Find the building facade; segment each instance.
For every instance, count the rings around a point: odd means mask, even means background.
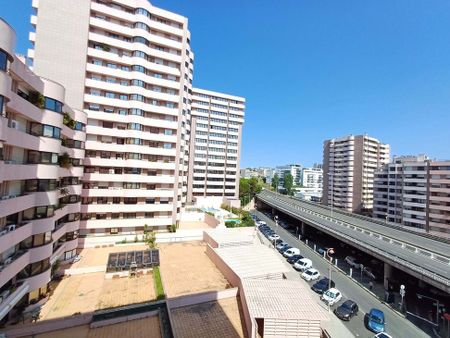
[[[375,174],[374,189],[374,202],[373,217],[419,229],[439,235],[450,236],[450,161],[432,161],[424,155],[412,156],[395,157],[392,162],[379,169]]]
[[[239,200],[240,155],[242,132],[242,128],[244,120],[245,98],[194,88],[192,98],[192,105],[190,127],[191,133],[188,196],[188,202],[192,202],[198,197],[213,197],[231,200]]]
[[[243,99],[231,97],[226,109],[213,107],[224,103],[211,101],[214,111],[229,112],[226,128],[212,113],[210,135],[222,134],[227,129],[227,155],[208,155],[229,157],[226,162],[220,159],[211,159],[209,166],[214,162],[217,166],[214,170],[228,172],[221,182],[229,183],[218,189],[212,187],[220,184],[211,183],[209,192],[188,187],[189,179],[189,165],[191,144],[191,109],[194,54],[191,49],[187,18],[153,6],[146,0],[41,0],[32,2],[37,14],[32,16],[31,21],[36,30],[29,35],[34,47],[27,54],[33,61],[35,73],[62,83],[67,89],[67,101],[70,105],[87,113],[85,170],[83,178],[81,234],[84,245],[111,242],[141,234],[145,225],[155,230],[164,230],[179,221],[181,212],[188,199],[188,189],[196,194],[220,193],[237,196],[236,183],[239,177],[239,147],[232,144],[239,143],[243,118]],[[215,97],[228,100],[228,95],[216,93]],[[224,148],[210,143],[211,151]],[[211,141],[223,141],[221,137],[211,136]]]
[[[80,216],[85,136],[86,114],[65,104],[65,88],[58,83],[36,76],[14,53],[15,33],[7,23],[0,19],[0,220],[0,322],[16,316],[31,303],[36,302],[46,295],[51,277],[51,266],[57,261],[71,259],[76,253],[80,224]]]
[[[284,181],[284,176],[288,173],[292,174],[294,186],[295,185],[300,185],[302,181],[302,166],[298,164],[287,164],[289,165],[277,166],[275,169],[280,181],[280,186],[282,186]]]
[[[306,188],[314,188],[318,190],[321,190],[323,186],[323,172],[322,168],[318,168],[312,167],[314,168],[303,168],[302,171],[302,180],[301,185]]]
[[[352,135],[344,137],[324,141],[323,164],[323,189],[322,204],[329,205],[351,212],[367,214],[371,214],[373,206],[373,183],[375,170],[385,164],[389,162],[389,145],[383,144],[376,139],[365,135],[355,136]]]

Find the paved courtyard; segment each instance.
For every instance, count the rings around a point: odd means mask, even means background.
[[[229,283],[206,254],[206,244],[202,242],[199,241],[195,242],[185,242],[170,244],[159,244],[161,267],[161,273],[166,293],[169,298],[189,294],[209,291],[222,290],[230,287]]]
[[[223,299],[216,301],[198,304],[179,308],[172,311],[174,335],[180,338],[207,338],[211,337],[220,338],[233,338],[246,337],[244,326],[244,320],[240,306],[240,300],[232,296],[232,298]]]

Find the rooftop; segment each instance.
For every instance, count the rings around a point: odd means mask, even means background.
[[[326,311],[311,296],[306,284],[300,281],[290,280],[255,280],[247,279],[242,281],[242,286],[248,308],[252,318],[293,319],[320,320],[328,320],[329,317]]]
[[[264,276],[268,278],[272,276],[283,274],[289,272],[290,270],[284,263],[279,256],[274,254],[275,250],[260,244],[254,244],[252,245],[232,247],[216,248],[214,250],[221,258],[241,279],[248,278],[252,278]]]
[[[232,338],[245,337],[244,320],[242,311],[239,299],[232,297],[215,301],[192,305],[178,308],[171,311],[172,315],[172,323],[175,336],[181,338],[207,338],[211,337],[220,338]]]
[[[204,235],[205,234],[210,237],[213,241],[217,243],[219,247],[234,246],[247,245],[251,245],[255,243],[257,227],[239,227],[237,228],[229,228],[209,230],[204,231]]]

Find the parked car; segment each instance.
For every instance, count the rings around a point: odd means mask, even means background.
[[[276,245],[276,249],[282,248],[283,246],[288,245],[287,243],[283,241],[278,241],[280,242],[276,241],[278,242],[274,245]]]
[[[342,295],[339,290],[335,288],[331,288],[323,293],[321,297],[321,300],[331,306],[337,303],[341,300],[342,296]]]
[[[287,250],[283,253],[283,256],[288,258],[291,257],[295,255],[299,255],[300,253],[300,249],[296,248],[291,248]]]
[[[284,244],[282,244],[284,245],[276,249],[281,253],[282,253],[287,250],[291,248],[291,246],[290,246],[286,243]]]
[[[359,310],[357,303],[351,300],[346,300],[346,301],[334,310],[335,315],[342,320],[349,321],[353,316],[357,315],[357,314]]]
[[[330,284],[330,280],[327,277],[325,277],[323,278],[315,283],[315,284],[311,286],[311,289],[317,293],[322,294],[327,290],[331,287],[332,288],[336,285],[332,279]]]
[[[309,269],[308,269],[301,274],[301,277],[307,281],[312,281],[317,279],[320,277],[320,273],[317,269],[311,268]]]
[[[327,247],[319,247],[317,251],[319,254],[323,256],[327,251],[329,248]]]
[[[385,325],[386,325],[385,321],[385,317],[383,311],[380,310],[375,308],[372,308],[367,316],[367,328],[372,331],[376,333],[380,333],[385,331]]]
[[[356,269],[360,269],[361,265],[361,264],[357,259],[352,256],[347,256],[346,258],[345,256],[345,261],[352,267]]]
[[[293,264],[294,264],[299,260],[305,257],[301,256],[302,255],[294,255],[290,257],[287,260],[288,263]]]
[[[259,221],[258,224],[261,226],[267,226],[267,223],[263,221]]]
[[[312,268],[312,262],[310,259],[306,258],[303,258],[299,260],[294,264],[294,268],[297,270],[302,272],[310,268]]]
[[[374,280],[378,280],[380,275],[376,272],[370,267],[364,267],[362,272],[370,278]]]
[[[280,236],[275,233],[270,235],[269,234],[268,238],[270,241],[274,241],[280,239]]]

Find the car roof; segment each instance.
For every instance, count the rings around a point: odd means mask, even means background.
[[[332,289],[327,290],[334,293],[339,292],[340,294],[340,291],[339,290],[335,288],[330,288]]]
[[[375,308],[373,308],[370,310],[370,314],[372,314],[376,316],[383,317],[384,319],[384,315],[383,311],[380,310]]]
[[[357,303],[351,300],[347,300],[342,304],[345,304],[352,305]]]
[[[318,272],[318,270],[314,268],[311,268],[305,271]]]

